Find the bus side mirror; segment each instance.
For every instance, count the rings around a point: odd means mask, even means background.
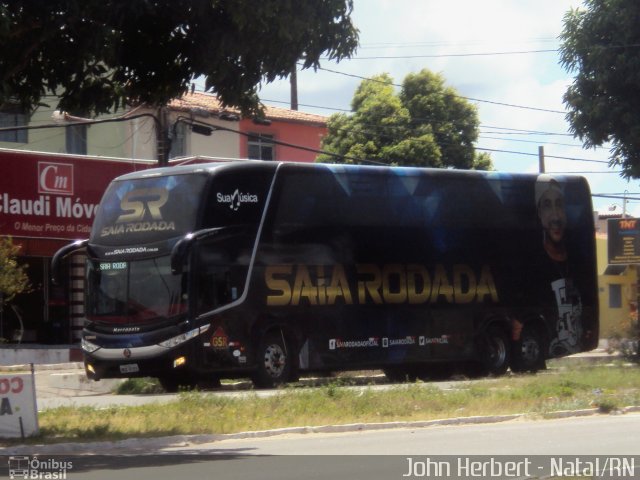
[[[58,285],[60,284],[63,276],[62,273],[62,268],[65,258],[74,253],[87,247],[89,240],[85,239],[86,240],[79,240],[63,247],[54,254],[51,265],[51,277],[53,284]]]
[[[189,252],[196,237],[192,234],[187,234],[175,244],[172,250],[170,262],[171,266],[171,270],[173,274],[182,274]]]

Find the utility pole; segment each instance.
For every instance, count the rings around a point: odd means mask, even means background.
[[[291,92],[291,104],[290,106],[291,110],[298,110],[298,100],[297,77],[297,67],[294,63],[293,69],[292,67],[290,78]]]
[[[166,107],[159,107],[157,113],[156,131],[157,143],[157,154],[158,166],[163,167],[167,166],[169,157],[170,143],[168,133],[168,121]]]
[[[544,150],[544,146],[539,146],[538,148],[539,168],[539,173],[545,173],[545,165]]]

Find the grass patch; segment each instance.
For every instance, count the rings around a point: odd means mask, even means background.
[[[114,440],[135,437],[151,437],[169,435],[226,433],[308,425],[427,420],[466,416],[527,413],[542,417],[549,412],[568,409],[597,408],[606,413],[628,405],[640,405],[640,370],[634,367],[614,366],[595,366],[535,375],[517,375],[479,382],[454,382],[454,388],[446,390],[424,383],[397,385],[385,391],[368,387],[348,388],[339,380],[317,388],[284,388],[276,396],[262,397],[250,392],[240,398],[199,392],[182,392],[176,401],[168,404],[151,404],[133,407],[87,408],[62,407],[41,412],[39,419],[41,434],[35,441],[67,441]]]
[[[160,384],[158,380],[154,378],[145,377],[143,378],[130,378],[121,383],[115,388],[114,393],[119,395],[136,394],[158,394],[165,393],[165,391]]]

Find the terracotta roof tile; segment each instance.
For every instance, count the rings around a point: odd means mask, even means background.
[[[223,112],[235,113],[239,113],[238,109],[229,108],[223,109],[220,102],[215,95],[199,92],[189,93],[180,98],[172,100],[169,104],[170,109],[185,111],[202,110],[210,114],[219,114]],[[273,120],[290,121],[304,123],[316,124],[322,126],[326,126],[327,121],[327,117],[320,115],[307,113],[268,105],[265,105],[265,115],[267,119]]]

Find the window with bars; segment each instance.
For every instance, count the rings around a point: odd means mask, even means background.
[[[609,308],[622,308],[622,286],[619,284],[609,284]]]
[[[27,115],[14,106],[6,106],[0,110],[0,127],[18,127],[27,125]],[[18,130],[0,131],[0,142],[24,143],[28,143],[28,129],[16,129]]]
[[[275,160],[275,146],[273,142],[273,135],[257,134],[250,134],[248,138],[248,155],[249,159],[253,159],[269,161]]]
[[[65,127],[65,147],[66,153],[83,155],[87,155],[87,133],[88,125],[70,125]]]
[[[186,141],[187,131],[187,124],[183,122],[179,122],[175,124],[173,131],[173,135],[171,139],[171,145],[169,154],[169,158],[173,158],[185,156],[187,155]]]

